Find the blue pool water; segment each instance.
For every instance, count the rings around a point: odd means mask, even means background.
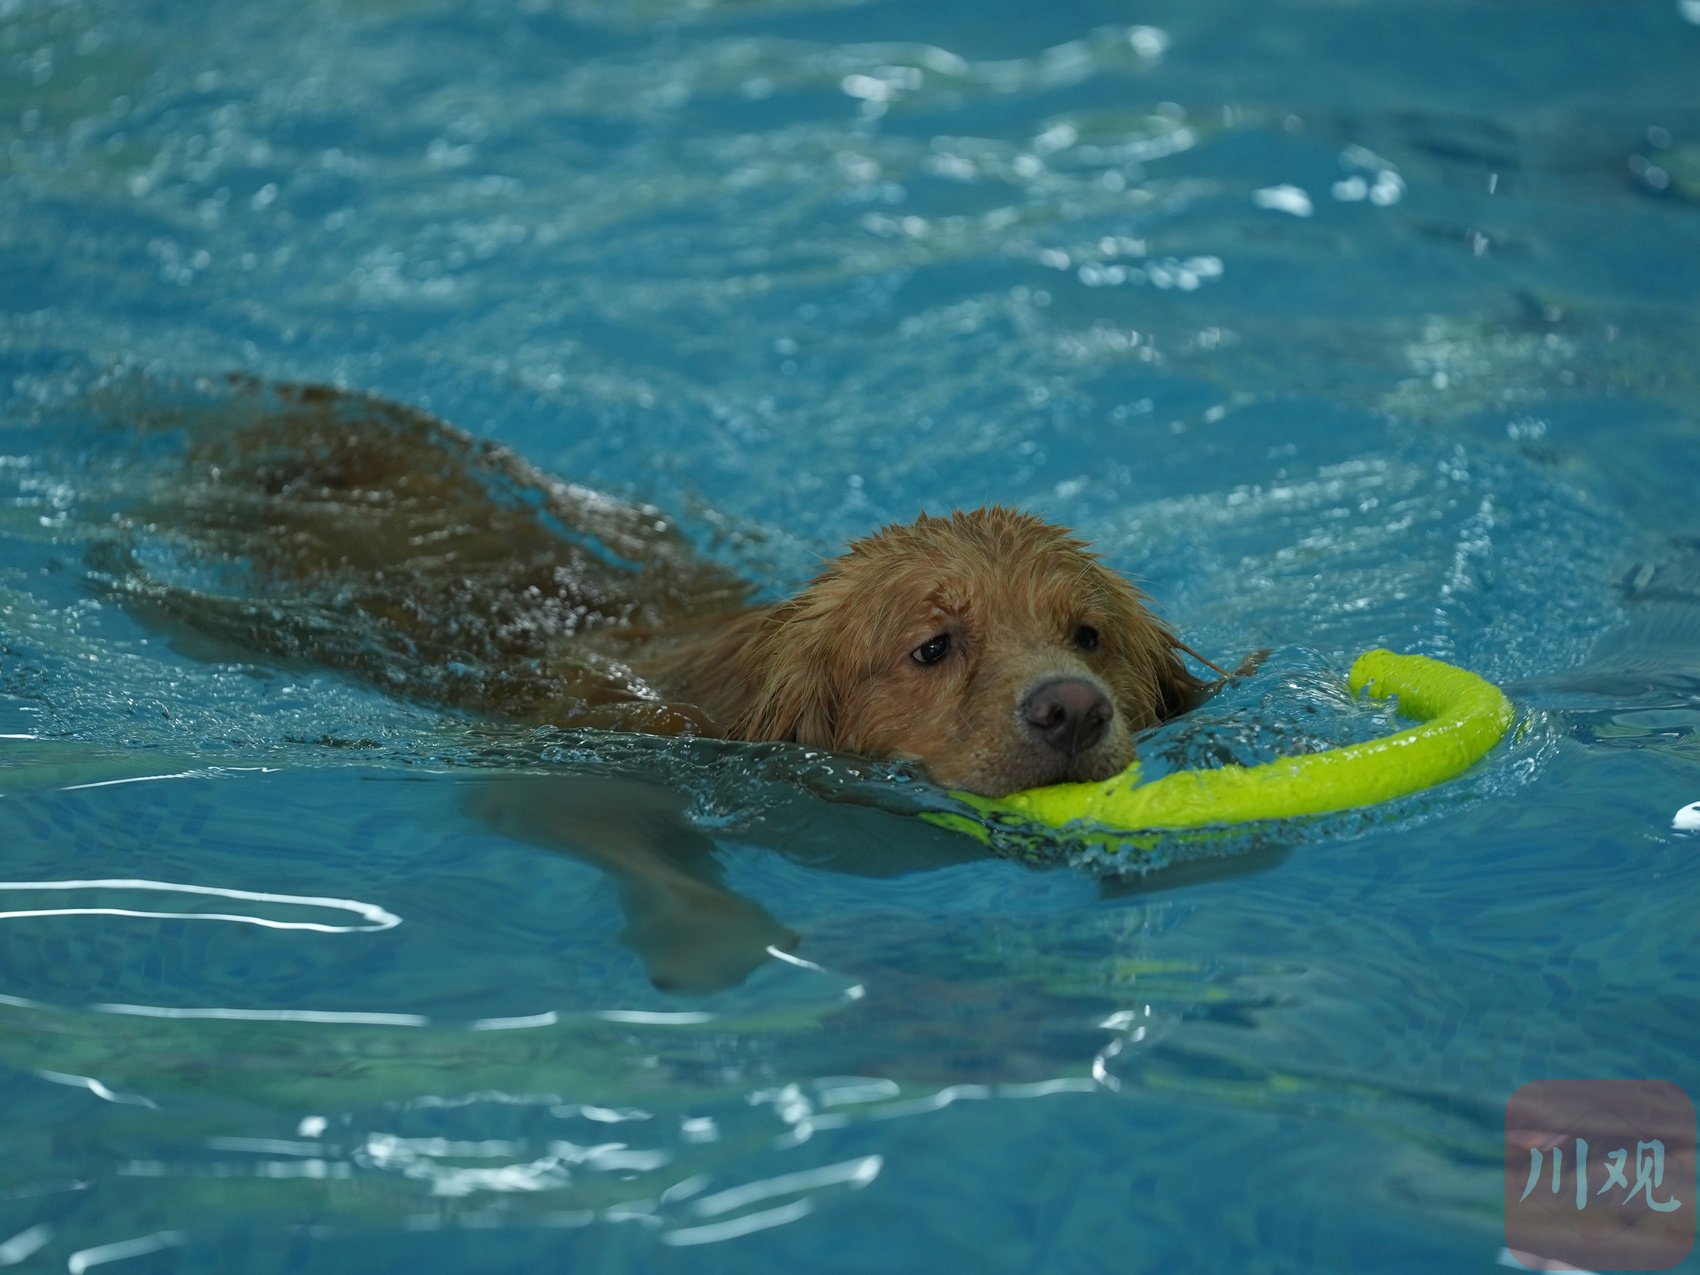
[[[1700,789],[1700,11],[1691,0],[1325,0],[1003,3],[825,0],[255,4],[0,0],[0,1219],[0,1267],[141,1272],[1491,1270],[1502,1251],[1502,1113],[1519,1086],[1548,1077],[1669,1080],[1700,1096],[1700,841],[1672,823]],[[1458,783],[1384,809],[1167,848],[1169,871],[1131,877],[1088,857],[1036,870],[910,816],[938,795],[886,769],[787,752],[517,733],[150,629],[88,588],[85,556],[142,466],[115,416],[225,371],[340,384],[422,406],[563,476],[675,510],[704,549],[781,593],[850,536],[918,511],[1001,500],[1078,527],[1218,661],[1272,648],[1261,673],[1145,748],[1161,765],[1316,747],[1379,728],[1337,685],[1357,651],[1384,644],[1462,663],[1503,684],[1520,711],[1516,735]],[[540,801],[560,773],[658,778],[715,844],[728,884],[803,937],[798,956],[708,996],[657,992],[626,945],[615,887],[476,811]]]

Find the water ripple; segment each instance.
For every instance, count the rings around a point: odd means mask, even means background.
[[[96,890],[101,891],[150,891],[222,898],[243,902],[271,903],[346,911],[364,918],[366,925],[340,925],[321,922],[293,921],[238,913],[178,912],[104,906],[41,908],[0,911],[0,920],[65,916],[108,916],[167,920],[226,921],[279,930],[297,930],[324,933],[361,933],[387,930],[401,924],[401,918],[377,905],[337,898],[292,895],[140,879],[101,879],[93,880],[27,881],[0,882],[0,892]]]

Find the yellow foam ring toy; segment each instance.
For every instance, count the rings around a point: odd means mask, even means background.
[[[1514,718],[1512,706],[1500,690],[1475,674],[1433,658],[1378,649],[1361,654],[1349,671],[1348,689],[1378,698],[1397,696],[1399,711],[1420,724],[1388,736],[1319,753],[1282,758],[1259,765],[1180,771],[1141,785],[1137,762],[1110,780],[1036,788],[998,799],[954,794],[996,823],[1015,821],[1058,827],[1077,824],[1094,840],[1103,840],[1105,832],[1195,828],[1334,812],[1372,805],[1414,793],[1456,777],[1488,752],[1502,738]],[[935,814],[933,820],[985,838],[987,826],[963,815]]]

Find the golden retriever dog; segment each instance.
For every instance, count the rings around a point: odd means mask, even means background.
[[[235,381],[167,415],[154,410],[149,428],[182,433],[184,465],[165,471],[128,513],[128,533],[106,547],[95,577],[137,612],[277,658],[344,669],[401,695],[528,723],[781,742],[911,763],[937,784],[991,796],[1049,783],[1106,779],[1133,760],[1133,735],[1188,708],[1207,684],[1182,659],[1194,653],[1148,608],[1145,596],[1067,531],[1015,510],[992,506],[888,527],[852,544],[791,599],[755,604],[749,584],[696,553],[663,513],[545,477],[512,454],[405,406],[335,389]],[[614,831],[625,816],[596,802],[549,802],[576,848],[620,876],[647,919],[689,911],[712,880],[642,846],[655,844],[653,817],[637,819],[642,835]],[[691,963],[679,943],[648,940],[650,966]],[[523,837],[540,839],[538,820],[509,820]]]
[[[790,600],[752,606],[749,586],[695,554],[662,513],[544,477],[509,453],[399,404],[318,387],[239,384],[232,398],[191,422],[186,469],[167,476],[133,518],[195,557],[221,562],[237,593],[195,589],[148,575],[133,556],[116,574],[134,605],[151,605],[260,652],[348,669],[401,694],[533,723],[781,742],[913,763],[937,784],[987,795],[1113,775],[1133,760],[1132,736],[1188,708],[1206,684],[1182,662],[1191,651],[1147,606],[1145,596],[1066,531],[1027,514],[995,506],[888,527],[852,545]]]

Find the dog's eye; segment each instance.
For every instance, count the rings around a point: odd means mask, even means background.
[[[950,649],[950,634],[939,634],[911,651],[911,658],[921,665],[932,665],[943,659]]]
[[[1078,648],[1084,651],[1094,651],[1100,646],[1100,633],[1095,627],[1088,625],[1079,625],[1073,635],[1073,641]]]

